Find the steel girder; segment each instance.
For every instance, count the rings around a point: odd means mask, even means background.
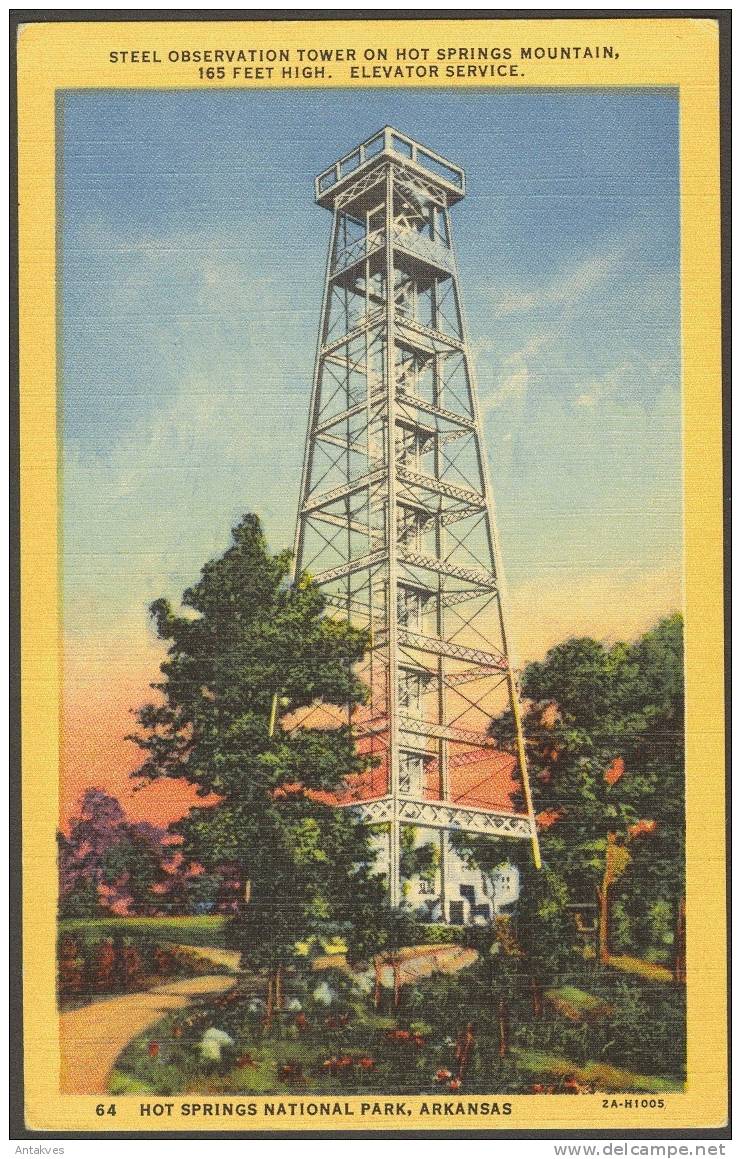
[[[355,810],[366,824],[382,824],[391,821],[396,811],[405,823],[425,828],[460,831],[495,837],[530,839],[530,817],[526,814],[513,814],[481,809],[401,796],[395,811],[393,798],[388,796],[363,802],[346,802],[343,807]]]
[[[394,131],[384,130],[385,147],[375,159],[366,158],[356,182],[341,178],[337,192],[324,188],[318,198],[333,214],[295,542],[296,573],[309,570],[335,615],[346,615],[371,633],[368,670],[371,701],[357,720],[358,737],[375,737],[386,763],[387,794],[359,805],[365,820],[389,823],[389,892],[393,906],[401,902],[399,828],[410,823],[445,833],[453,829],[528,840],[539,865],[537,830],[530,793],[516,681],[507,634],[492,498],[450,228],[450,207],[463,193],[393,154]],[[526,810],[472,809],[455,804],[455,771],[478,753],[494,751],[496,745],[487,732],[487,694],[469,700],[462,687],[474,681],[505,690],[515,723],[517,763]],[[439,800],[418,799],[402,792],[400,768],[406,754],[421,752],[435,757]],[[474,711],[484,718],[481,729],[464,726]],[[446,842],[441,840],[443,913]],[[419,671],[413,706],[407,683]]]

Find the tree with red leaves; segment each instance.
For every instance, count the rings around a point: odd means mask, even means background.
[[[93,917],[101,915],[115,905],[122,911],[143,914],[158,912],[164,899],[155,890],[168,881],[167,867],[175,851],[164,842],[167,832],[145,822],[130,822],[118,800],[100,788],[89,788],[82,797],[78,814],[71,819],[68,834],[58,834],[60,887],[60,914],[67,917]]]

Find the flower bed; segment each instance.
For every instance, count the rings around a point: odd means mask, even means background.
[[[367,1093],[453,1095],[524,1093],[569,1095],[602,1090],[667,1090],[681,1087],[681,1075],[668,1069],[666,1045],[637,1039],[640,992],[607,975],[598,987],[591,977],[594,998],[585,989],[564,989],[587,1010],[599,1009],[601,1017],[574,1022],[571,1013],[551,1009],[535,1018],[528,997],[510,997],[505,1011],[497,978],[487,980],[485,965],[479,962],[453,975],[432,975],[404,988],[400,1009],[393,1009],[392,993],[385,989],[381,1009],[375,1009],[372,980],[339,969],[289,974],[283,1008],[270,1017],[262,997],[263,979],[245,977],[229,992],[162,1020],[129,1045],[119,1057],[111,1084],[111,1093],[152,1093],[357,1094]],[[671,1001],[665,987],[651,999]]]

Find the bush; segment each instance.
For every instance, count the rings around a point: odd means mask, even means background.
[[[125,938],[120,932],[113,936],[83,937],[67,932],[60,935],[58,942],[58,991],[62,998],[83,998],[87,996],[137,990],[153,985],[160,979],[172,977],[191,977],[230,972],[228,967],[199,954],[196,948],[159,942],[151,937]]]
[[[438,923],[420,924],[419,937],[419,944],[465,944],[466,928],[456,927]]]

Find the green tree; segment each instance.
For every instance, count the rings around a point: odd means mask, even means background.
[[[372,956],[375,974],[374,1004],[376,1009],[380,1009],[382,996],[382,975],[385,968],[391,969],[393,981],[393,1005],[395,1010],[401,1002],[402,982],[401,978],[402,960],[401,950],[420,941],[422,928],[407,909],[390,907],[384,899],[374,898],[371,904],[365,904],[356,910],[356,918],[348,938],[348,960],[352,966],[364,965]]]
[[[497,918],[493,929],[472,929],[467,939],[479,952],[483,961],[490,964],[489,983],[507,1003],[526,985],[530,993],[533,1017],[541,1017],[543,1010],[543,987],[552,983],[568,962],[572,951],[573,928],[567,912],[568,888],[556,869],[548,865],[537,871],[532,864],[529,848],[526,853],[516,848],[507,848],[496,838],[463,833],[451,834],[451,844],[468,865],[476,868],[491,880],[503,864],[514,863],[520,872],[520,894],[516,907],[514,928],[507,914]]]
[[[342,706],[349,714],[367,695],[352,669],[367,647],[365,633],[326,616],[323,596],[305,575],[291,585],[291,553],[269,554],[258,517],[247,514],[233,530],[233,542],[222,556],[204,565],[199,581],[182,595],[183,613],[177,614],[163,598],[152,603],[151,612],[159,638],[168,642],[168,653],[157,688],[163,699],[139,709],[137,742],[147,755],[136,775],[149,781],[172,776],[196,785],[198,796],[217,800],[194,809],[172,828],[182,835],[184,853],[211,871],[230,864],[241,882],[242,903],[228,933],[232,944],[241,950],[245,964],[268,972],[268,1010],[281,1003],[283,970],[292,959],[296,940],[347,928],[355,913],[380,898],[381,882],[371,871],[372,855],[367,835],[348,812],[328,803],[350,775],[364,769],[348,725],[336,727],[328,720],[327,706]]]
[[[146,822],[129,822],[119,801],[103,789],[92,787],[86,790],[80,801],[78,814],[70,818],[68,834],[58,833],[60,896],[60,913],[64,916],[95,916],[106,911],[114,902],[123,903],[128,911],[147,914],[157,911],[166,899],[171,905],[170,890],[175,851],[165,840],[166,832]]]
[[[599,896],[602,913],[602,954],[609,957],[610,897],[620,897],[624,936],[627,920],[637,938],[640,926],[650,938],[653,906],[663,899],[677,911],[681,905],[684,876],[683,644],[681,615],[671,615],[633,644],[618,643],[609,648],[590,638],[570,640],[551,649],[544,661],[529,665],[523,674],[522,691],[530,703],[525,720],[536,807],[551,823],[540,832],[544,858],[564,878],[573,899],[579,903]],[[506,736],[510,723],[504,718],[494,726],[498,735]]]
[[[418,830],[415,826],[405,825],[400,828],[400,865],[403,896],[407,896],[413,880],[418,879],[433,885],[440,865],[440,843],[433,837],[426,841],[418,842]]]
[[[71,890],[59,899],[59,916],[63,919],[93,919],[101,917],[107,912],[100,902],[98,888],[95,882],[90,879],[81,879],[73,886]]]
[[[521,888],[516,917],[517,938],[524,955],[524,971],[527,975],[531,995],[533,1016],[539,1018],[543,1013],[543,991],[545,986],[557,984],[560,975],[567,970],[572,953],[574,930],[566,908],[568,904],[568,890],[562,877],[552,866],[545,864],[541,870],[537,870],[523,858],[521,862]]]

